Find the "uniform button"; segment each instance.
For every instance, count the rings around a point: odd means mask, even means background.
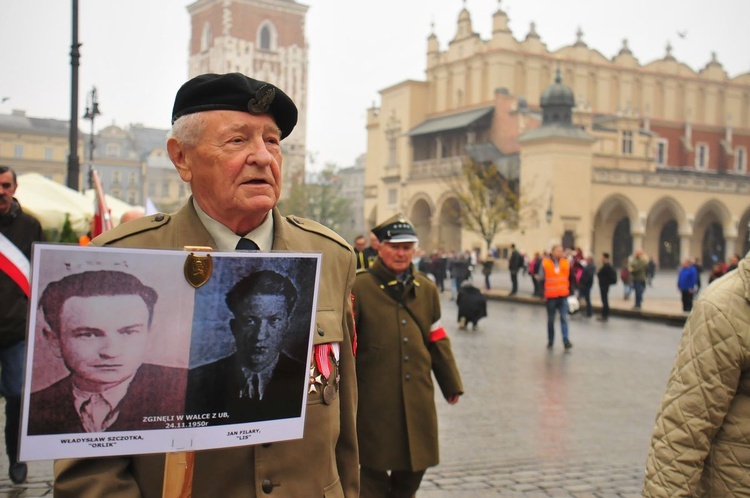
[[[404,337],[403,340],[404,343],[408,343],[409,341],[408,337]]]
[[[408,362],[410,358],[409,357],[407,354],[405,357],[404,355],[404,362]]]
[[[164,215],[160,213],[155,216],[154,221],[159,222],[163,221],[164,219]]]
[[[320,327],[318,327],[317,330],[317,332],[319,336],[323,336],[324,334],[324,330]]]
[[[409,381],[411,378],[410,374],[406,374],[405,377],[406,381]]]
[[[268,479],[264,479],[262,482],[261,488],[264,493],[270,494],[273,490],[273,483]]]
[[[406,325],[407,321],[406,319],[402,319],[401,323],[403,324],[401,325]]]

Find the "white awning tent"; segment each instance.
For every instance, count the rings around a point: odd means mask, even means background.
[[[89,189],[83,194],[35,173],[30,173],[18,176],[18,187],[15,195],[24,210],[37,217],[45,230],[61,230],[65,220],[65,213],[69,215],[73,230],[79,234],[85,234],[89,229],[88,220],[93,217],[95,193],[93,189]],[[130,210],[139,210],[144,211],[142,207],[133,206],[105,193],[108,210],[110,210],[113,226],[119,225],[121,215]]]
[[[29,173],[17,176],[18,186],[15,195],[23,209],[37,217],[45,230],[61,230],[64,224],[66,212],[70,217],[72,228],[78,233],[85,233],[88,229],[88,218],[92,216],[94,204],[79,192],[36,173]]]

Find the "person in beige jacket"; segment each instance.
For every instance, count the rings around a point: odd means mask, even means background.
[[[689,315],[655,426],[648,455],[643,497],[725,497],[750,496],[750,252],[736,270],[713,282],[704,292]]]
[[[283,217],[275,207],[280,195],[282,157],[280,143],[296,124],[297,108],[280,89],[237,73],[201,75],[185,83],[177,93],[173,114],[173,131],[167,143],[168,153],[183,180],[189,182],[194,196],[174,215],[158,214],[140,218],[106,232],[92,241],[94,245],[147,248],[182,248],[186,246],[208,246],[223,252],[241,248],[281,251],[306,251],[322,253],[320,289],[317,302],[315,344],[316,352],[322,352],[331,369],[327,378],[313,364],[310,378],[322,382],[308,393],[303,439],[251,446],[196,452],[192,497],[250,498],[264,496],[295,498],[311,496],[356,498],[359,494],[358,455],[355,426],[357,394],[352,341],[353,322],[350,296],[355,274],[355,255],[345,240],[318,223],[292,216]],[[161,498],[165,455],[156,454],[56,461],[54,495],[58,498]]]

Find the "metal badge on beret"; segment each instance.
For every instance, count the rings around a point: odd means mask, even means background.
[[[186,259],[184,267],[184,275],[189,284],[196,289],[207,283],[212,274],[213,264],[212,258],[210,254],[205,256],[196,256],[191,252]]]
[[[268,113],[270,107],[275,97],[275,88],[267,84],[263,84],[256,92],[254,97],[248,103],[248,111],[254,114],[261,114]]]

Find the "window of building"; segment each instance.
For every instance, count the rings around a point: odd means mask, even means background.
[[[273,51],[276,49],[277,39],[277,33],[275,27],[272,23],[265,21],[259,29],[257,37],[257,45],[260,51]]]
[[[132,205],[133,205],[137,204],[138,200],[137,199],[137,192],[130,190],[128,193],[128,197],[127,202]]]
[[[121,172],[119,171],[114,171],[112,175],[112,180],[113,184],[117,184],[121,183]]]
[[[53,160],[54,154],[54,149],[51,147],[46,147],[45,150],[45,159],[46,161],[50,161]]]
[[[116,198],[120,199],[122,194],[121,190],[117,188],[112,188],[111,191],[111,195]]]
[[[398,197],[396,188],[389,188],[387,194],[387,202],[389,207],[393,207],[397,205],[397,201]]]
[[[260,50],[270,50],[271,37],[269,28],[266,26],[261,27],[260,40]]]
[[[23,156],[23,145],[17,144],[14,147],[14,157],[17,158],[22,158]]]
[[[212,32],[210,24],[206,22],[203,27],[201,39],[201,52],[205,52],[209,50],[211,44]]]
[[[622,155],[632,155],[633,151],[633,131],[622,131]]]
[[[108,157],[118,157],[120,154],[120,145],[116,143],[107,143],[105,149],[105,155]]]
[[[136,184],[137,180],[137,176],[135,172],[130,172],[129,175],[129,184],[132,185]]]
[[[707,169],[709,157],[709,149],[707,144],[703,143],[699,143],[696,147],[695,152],[695,168],[698,169],[703,170]]]
[[[735,171],[739,173],[745,173],[747,169],[747,151],[745,147],[737,147],[735,150]]]
[[[664,167],[662,166],[667,166],[668,152],[668,141],[665,139],[659,139],[656,143],[656,150],[655,159],[657,166]]]

